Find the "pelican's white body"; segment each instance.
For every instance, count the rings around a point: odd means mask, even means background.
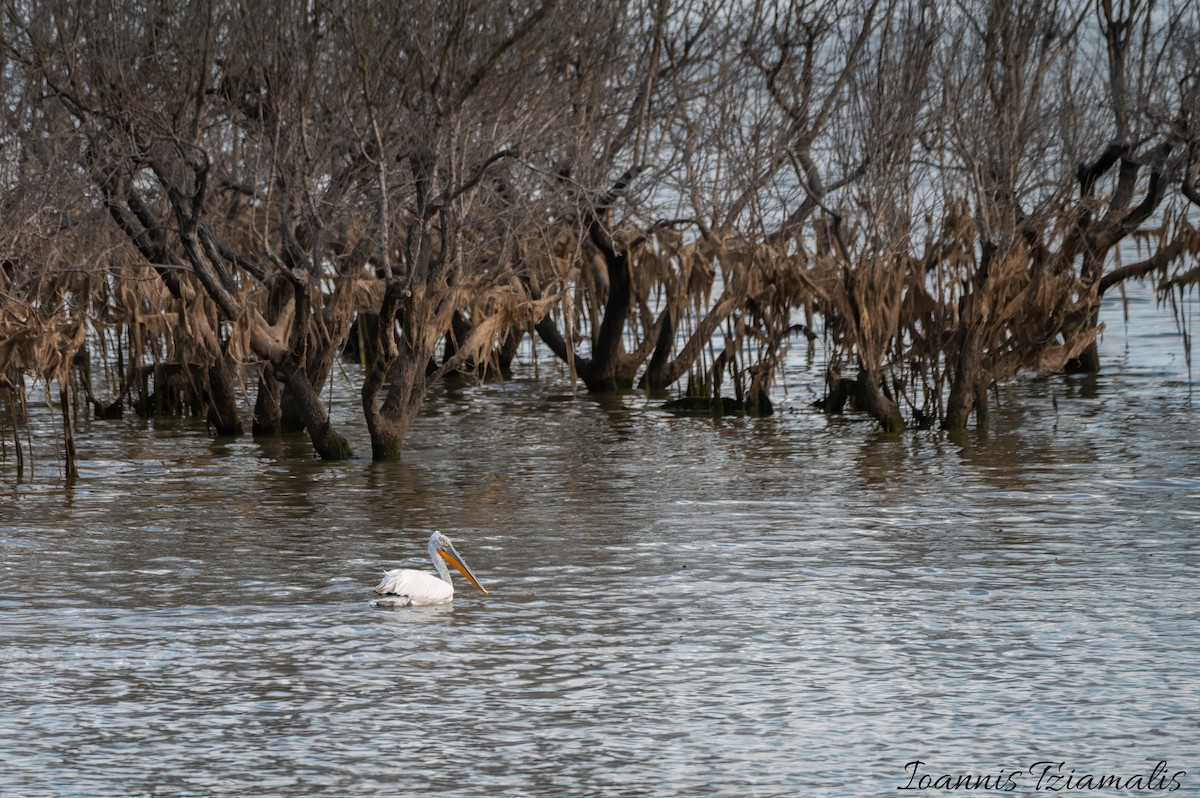
[[[430,537],[428,549],[429,556],[437,572],[437,576],[421,571],[406,569],[395,569],[386,572],[381,582],[375,587],[374,592],[382,596],[373,603],[385,607],[400,607],[444,604],[452,602],[455,592],[447,565],[447,560],[487,596],[487,590],[479,583],[447,537],[436,530]]]
[[[380,584],[375,588],[375,592],[384,596],[375,602],[382,606],[416,606],[447,603],[453,601],[454,589],[447,571],[440,558],[435,556],[432,561],[441,574],[441,578],[425,572],[408,569],[396,569],[386,572]]]

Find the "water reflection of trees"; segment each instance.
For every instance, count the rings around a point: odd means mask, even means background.
[[[949,10],[932,0],[848,0],[830,3],[598,2],[579,9],[544,5],[254,5],[228,0],[200,8],[111,3],[9,3],[3,17],[3,268],[0,272],[0,377],[10,429],[18,430],[28,377],[58,388],[69,471],[75,469],[71,403],[85,401],[96,414],[201,412],[218,436],[243,433],[238,394],[254,395],[254,434],[305,430],[321,458],[351,454],[322,397],[338,356],[349,351],[363,363],[362,408],[376,459],[394,458],[432,383],[506,372],[524,336],[533,336],[591,393],[643,388],[698,412],[769,414],[771,389],[788,348],[822,341],[828,364],[822,411],[865,410],[883,427],[988,425],[988,392],[1019,371],[1095,370],[1099,301],[1123,281],[1151,277],[1165,293],[1194,290],[1200,238],[1191,222],[1200,191],[1200,10],[1186,4],[966,3]]]

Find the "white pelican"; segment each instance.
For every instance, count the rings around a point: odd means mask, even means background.
[[[386,607],[401,607],[450,603],[453,599],[454,589],[446,563],[454,567],[473,585],[486,595],[488,591],[481,585],[448,538],[436,530],[429,539],[428,551],[437,573],[437,577],[426,572],[407,569],[396,569],[387,571],[379,585],[374,588],[374,592],[384,597],[372,603]]]

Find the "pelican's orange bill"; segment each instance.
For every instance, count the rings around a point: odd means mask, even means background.
[[[485,595],[488,595],[488,591],[479,582],[465,563],[459,556],[456,551],[439,548],[438,552],[443,558],[448,563],[462,574],[465,578]]]

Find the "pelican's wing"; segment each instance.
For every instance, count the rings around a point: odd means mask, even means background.
[[[396,592],[396,588],[405,573],[404,569],[395,569],[385,572],[381,581],[374,589],[374,592],[378,594],[387,594]]]
[[[373,591],[378,594],[402,597],[408,601],[404,603],[413,605],[442,603],[452,600],[454,591],[450,584],[437,577],[425,572],[406,569],[397,569],[386,572],[380,584]]]

